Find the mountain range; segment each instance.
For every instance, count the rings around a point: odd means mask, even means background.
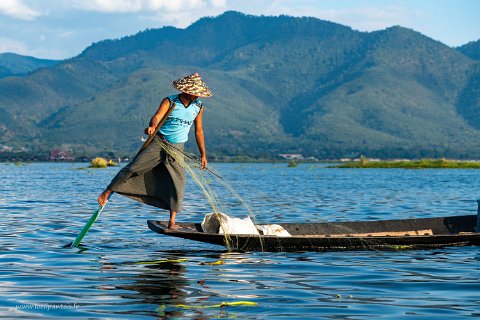
[[[40,59],[33,57],[28,56],[24,56],[13,53],[0,53],[0,78],[12,76],[21,76],[26,75],[41,68],[46,67],[53,66],[59,62],[58,60]]]
[[[475,60],[480,60],[480,40],[476,40],[478,41],[473,41],[466,44],[458,48],[456,49],[461,52],[465,55]]]
[[[117,40],[105,40],[91,45],[76,57],[55,63],[24,75],[0,78],[0,151],[22,150],[32,154],[45,154],[53,148],[61,146],[79,156],[100,154],[131,155],[140,147],[143,131],[162,98],[176,92],[171,86],[171,80],[196,72],[200,73],[215,95],[204,100],[206,141],[210,156],[249,156],[271,158],[281,153],[299,153],[321,159],[366,156],[387,158],[406,157],[412,158],[435,157],[480,158],[480,83],[479,40],[458,48],[452,48],[410,29],[397,26],[374,32],[361,32],[339,24],[308,17],[299,18],[286,16],[255,16],[234,12],[226,12],[220,16],[203,18],[184,29],[169,27],[150,29]],[[195,151],[193,138],[186,146]]]

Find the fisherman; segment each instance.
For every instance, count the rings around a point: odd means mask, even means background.
[[[137,201],[171,211],[168,225],[168,229],[175,229],[176,214],[181,211],[186,180],[185,171],[182,165],[184,144],[188,138],[188,133],[193,123],[195,127],[195,136],[201,159],[201,169],[207,169],[207,161],[202,120],[204,108],[198,97],[209,97],[213,95],[198,73],[195,73],[172,82],[172,86],[182,93],[165,97],[144,132],[152,136],[156,131],[157,125],[163,120],[165,121],[151,142],[145,149],[140,151],[132,161],[117,173],[105,190],[98,196],[98,203],[103,206],[107,201],[112,193],[116,192]]]

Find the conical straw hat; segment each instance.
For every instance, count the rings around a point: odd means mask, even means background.
[[[212,93],[203,81],[198,73],[195,73],[176,80],[172,82],[172,86],[176,89],[182,92],[196,96],[203,97],[208,97],[212,96]]]

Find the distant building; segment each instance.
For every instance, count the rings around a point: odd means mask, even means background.
[[[75,159],[69,152],[61,148],[57,148],[57,149],[51,151],[50,153],[49,160],[52,161],[74,161]]]
[[[366,161],[377,162],[381,161],[381,159],[377,158],[364,158]],[[358,162],[362,161],[362,158],[357,158],[353,159],[354,162]]]
[[[0,145],[0,152],[12,152],[13,150],[13,148],[9,146],[5,145]]]
[[[304,158],[302,154],[279,154],[279,156],[285,158],[283,159],[292,160],[300,160]]]

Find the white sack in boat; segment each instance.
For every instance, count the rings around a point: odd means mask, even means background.
[[[269,236],[287,237],[291,237],[291,236],[288,231],[284,229],[281,225],[275,224],[270,224],[268,225],[258,225],[256,226],[258,230],[262,235]]]
[[[227,234],[230,235],[238,234],[259,235],[259,233],[256,227],[250,217],[244,219],[238,218],[232,218],[225,214],[221,213],[212,213],[206,215],[203,220],[201,224],[202,229],[204,232],[211,233]]]

